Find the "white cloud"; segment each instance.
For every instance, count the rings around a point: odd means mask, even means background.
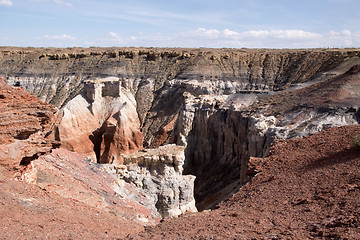
[[[73,5],[71,3],[65,2],[62,0],[53,0],[53,2],[57,4],[62,5],[69,7],[72,7]]]
[[[324,35],[324,43],[330,46],[341,47],[359,47],[360,45],[360,32],[352,32],[349,30],[345,30],[341,31],[331,31],[325,34]]]
[[[302,45],[305,47],[312,47],[314,41],[321,39],[321,34],[299,30],[253,30],[241,32],[238,32],[227,29],[221,30],[200,28],[196,30],[180,33],[172,39],[183,46],[196,47],[204,46],[202,47],[241,47],[262,48],[266,47],[273,48],[298,47]]]
[[[212,29],[208,30],[204,28],[199,28],[193,33],[196,35],[200,36],[204,36],[212,38],[220,37],[219,36],[221,32],[215,29]]]
[[[109,35],[112,37],[118,37],[118,34],[114,32],[109,32]]]
[[[332,30],[332,31],[329,32],[330,36],[335,37],[347,36],[351,36],[352,32],[351,34],[351,31],[347,30],[345,30],[338,32]]]
[[[50,35],[44,35],[44,37],[42,38],[49,40],[75,40],[78,38],[65,34],[61,35],[54,35],[48,36]]]
[[[238,31],[227,29],[220,30],[214,29],[199,28],[189,31],[172,34],[165,34],[159,33],[153,34],[139,33],[126,36],[120,34],[115,31],[110,32],[105,36],[97,38],[84,37],[78,38],[67,34],[57,35],[45,35],[40,38],[34,39],[27,39],[25,43],[18,40],[4,39],[0,41],[1,45],[13,45],[17,42],[19,46],[26,44],[26,46],[43,46],[62,47],[81,46],[85,47],[94,46],[101,46],[105,47],[116,46],[127,46],[164,47],[199,47],[220,48],[224,47],[231,48],[323,48],[333,48],[360,47],[360,32],[356,32],[347,30],[333,31],[322,33],[309,32],[300,29],[286,30],[262,30]]]
[[[12,6],[13,4],[11,0],[0,0],[0,6]]]
[[[239,36],[240,34],[238,32],[232,31],[228,29],[224,29],[223,32],[225,36],[232,37]]]
[[[333,31],[323,34],[296,29],[290,30],[254,30],[239,32],[228,29],[220,30],[214,29],[198,28],[198,29],[171,35],[156,34],[152,35],[139,34],[127,37],[121,37],[113,31],[108,34],[111,36],[104,41],[99,41],[99,46],[116,46],[120,44],[124,46],[182,47],[214,47],[218,48],[222,47],[237,48],[300,48],[345,47],[360,47],[360,33],[355,34],[347,30],[337,32]]]
[[[269,35],[269,31],[259,30],[252,30],[244,32],[243,31],[242,35],[245,36],[253,38],[260,38],[265,37]]]
[[[270,30],[272,31],[264,30],[254,30],[250,31],[247,31],[242,34],[245,36],[256,38],[265,38],[263,37],[269,38],[290,39],[310,39],[320,37],[321,35],[316,33],[308,32],[301,30]]]

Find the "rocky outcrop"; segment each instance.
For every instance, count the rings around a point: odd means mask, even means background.
[[[193,194],[194,190],[194,184],[195,176],[191,175],[182,175],[185,158],[184,151],[184,147],[173,145],[166,145],[155,149],[150,149],[142,150],[133,154],[127,155],[123,155],[124,159],[124,164],[115,166],[119,179],[133,185],[146,197],[147,201],[142,203],[149,208],[157,210],[162,217],[173,217],[188,212],[196,212],[195,201]]]
[[[130,184],[119,180],[116,174],[103,168],[103,165],[91,162],[89,158],[83,155],[60,148],[55,150],[50,154],[45,155],[33,162],[33,167],[36,172],[34,180],[32,183],[40,187],[49,194],[54,192],[63,199],[70,199],[87,206],[96,209],[102,213],[106,212],[111,213],[122,220],[126,220],[136,225],[155,225],[160,219],[158,212],[142,204],[148,199],[137,189]]]
[[[41,155],[38,159],[32,161],[28,166],[32,165],[32,171],[27,167],[25,178],[21,179],[14,179],[14,172],[0,164],[1,199],[0,216],[4,219],[8,219],[1,224],[0,238],[5,239],[99,239],[126,239],[127,234],[141,231],[146,226],[158,224],[161,218],[158,213],[139,203],[141,199],[145,198],[135,187],[123,181],[119,181],[116,175],[104,170],[100,164],[90,162],[86,157],[59,147],[49,154]],[[32,177],[32,185],[27,182]]]
[[[49,153],[53,148],[58,147],[60,143],[51,139],[51,134],[54,128],[57,124],[60,118],[57,108],[40,101],[34,96],[20,88],[16,87],[10,87],[5,83],[3,78],[0,78],[0,164],[9,168],[19,167],[21,165],[27,165],[33,160],[46,153]]]
[[[140,124],[136,109],[136,102],[131,92],[121,86],[121,82],[118,79],[110,78],[105,79],[91,80],[86,80],[83,92],[77,96],[66,104],[63,110],[63,117],[57,129],[57,134],[64,148],[83,154],[90,156],[95,161],[101,163],[113,163],[122,164],[122,159],[121,154],[134,152],[142,148],[142,142],[143,138],[140,129]]]
[[[360,107],[359,94],[358,90],[360,86],[360,66],[356,65],[347,72],[341,75],[306,88],[295,91],[286,92],[264,98],[252,106],[247,114],[251,117],[252,124],[254,132],[259,132],[258,136],[251,134],[256,138],[261,138],[265,136],[263,144],[256,148],[263,149],[263,156],[268,152],[271,142],[278,138],[285,139],[307,136],[326,129],[330,127],[335,127],[358,124],[360,119]],[[260,154],[250,154],[255,156]],[[254,151],[258,153],[260,150]]]
[[[18,49],[0,52],[0,64],[9,84],[19,85],[37,94],[40,98],[63,108],[64,116],[57,135],[68,149],[87,154],[100,163],[123,163],[121,153],[132,153],[141,148],[155,148],[167,144],[176,144],[185,147],[184,173],[196,176],[195,185],[195,195],[199,209],[213,207],[225,192],[231,192],[247,180],[246,167],[249,157],[266,155],[270,146],[276,139],[304,136],[329,127],[359,123],[357,68],[351,68],[360,62],[359,50],[290,50],[178,49],[132,48],[82,49]],[[114,75],[114,79],[100,80]]]

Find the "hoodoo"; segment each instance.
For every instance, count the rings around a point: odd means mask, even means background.
[[[84,88],[82,92],[64,106],[63,111],[63,117],[58,127],[58,136],[64,147],[73,151],[90,156],[94,162],[121,164],[123,161],[121,155],[123,153],[132,153],[142,148],[143,135],[140,129],[140,123],[136,108],[136,102],[131,92],[127,88],[122,88],[120,79],[115,78],[107,78],[95,80],[86,80],[84,83]]]

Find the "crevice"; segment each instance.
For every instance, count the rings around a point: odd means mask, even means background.
[[[188,143],[185,153],[186,158],[184,168],[184,174],[196,175],[194,194],[197,207],[199,211],[211,208],[215,208],[217,204],[227,198],[243,184],[248,180],[245,169],[250,156],[248,148],[249,142],[248,135],[248,121],[247,117],[242,116],[241,113],[223,109],[215,112],[207,118],[205,111],[198,110],[195,115],[192,129],[187,139]]]
[[[20,165],[25,166],[29,165],[31,162],[32,161],[38,158],[39,158],[39,157],[38,153],[35,153],[35,154],[29,157],[27,156],[22,158],[21,162],[20,160]]]
[[[96,157],[96,161],[97,163],[101,163],[101,147],[103,139],[103,134],[104,136],[106,125],[106,121],[101,127],[92,132],[92,135],[89,136],[89,138],[93,144],[93,149]]]

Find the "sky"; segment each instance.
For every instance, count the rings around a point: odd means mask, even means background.
[[[0,46],[43,47],[109,47],[113,46],[124,47],[202,47],[225,48],[347,48],[360,47],[360,0],[215,0],[179,0],[175,1],[167,0],[0,0]]]

